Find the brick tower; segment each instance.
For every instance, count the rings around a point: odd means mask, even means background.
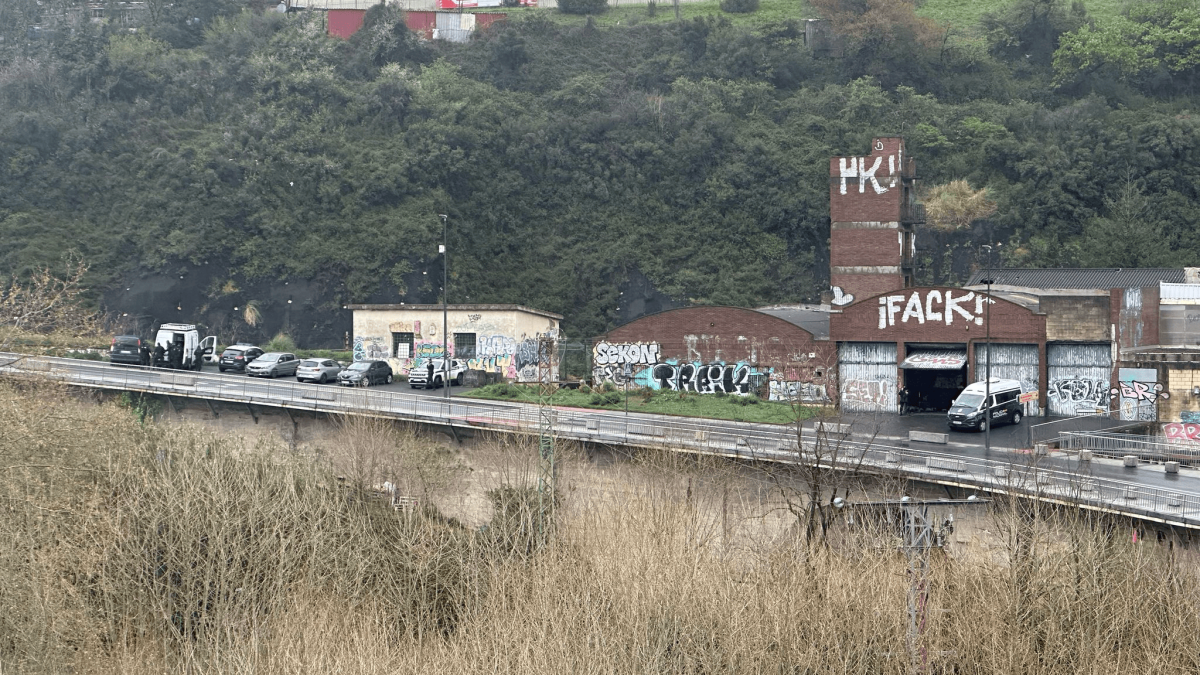
[[[915,243],[913,226],[924,221],[923,207],[915,203],[914,182],[915,166],[904,150],[903,138],[898,137],[874,138],[871,155],[863,157],[833,157],[830,164],[831,268],[832,303],[836,306],[913,285],[913,266]]]

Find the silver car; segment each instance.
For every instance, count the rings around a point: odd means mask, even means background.
[[[262,355],[246,366],[246,373],[250,376],[267,377],[272,378],[296,375],[299,362],[294,354],[288,353],[269,352]]]
[[[342,366],[332,359],[306,359],[300,362],[295,375],[298,381],[308,381],[323,384],[329,381],[336,381],[338,373],[342,372]]]

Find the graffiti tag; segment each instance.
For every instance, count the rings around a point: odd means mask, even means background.
[[[1200,423],[1200,412],[1190,411],[1184,411],[1180,413],[1180,420],[1185,423]]]
[[[856,179],[858,183],[859,193],[864,193],[867,182],[871,184],[875,194],[883,194],[896,185],[896,176],[897,168],[901,166],[900,158],[896,155],[887,155],[888,166],[887,187],[881,184],[877,174],[882,165],[883,157],[879,156],[874,157],[874,161],[868,169],[867,162],[871,157],[845,157],[839,158],[840,194],[847,195],[847,179]]]
[[[1200,442],[1200,424],[1192,423],[1170,423],[1163,425],[1164,434],[1169,441],[1188,443],[1193,443]]]
[[[780,381],[772,380],[769,384],[770,389],[769,400],[776,401],[816,403],[824,403],[829,401],[828,393],[823,385],[808,382],[788,381]]]
[[[654,364],[659,361],[660,347],[659,343],[620,343],[612,344],[604,342],[598,342],[593,349],[594,361],[595,365],[626,364],[638,364],[647,365]]]
[[[914,292],[906,299],[904,295],[889,295],[879,297],[879,318],[878,329],[896,326],[899,313],[899,323],[915,322],[919,325],[923,325],[927,322],[943,322],[948,326],[952,325],[956,314],[968,323],[973,322],[977,325],[983,325],[984,302],[996,303],[981,294],[971,292],[955,297],[953,290],[947,290],[944,295],[940,290],[928,290],[923,300],[921,292]]]
[[[658,364],[653,368],[652,377],[660,388],[681,391],[692,391],[698,393],[712,393],[723,392],[727,394],[747,395],[751,393],[750,377],[752,369],[747,365],[734,365],[714,364],[702,365],[690,363],[677,364]]]
[[[374,336],[354,336],[353,361],[374,360],[380,360],[389,358],[389,351],[385,338]]]
[[[849,380],[845,384],[842,396],[845,403],[882,407],[888,407],[895,390],[893,383],[887,380]]]

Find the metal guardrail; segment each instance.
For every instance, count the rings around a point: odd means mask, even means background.
[[[1096,413],[1081,415],[1053,420],[1036,424],[1032,424],[1028,427],[1027,446],[1031,448],[1040,443],[1056,443],[1067,433],[1112,432],[1143,427],[1154,422],[1143,420],[1121,420],[1121,410],[1101,410]],[[1142,412],[1142,407],[1134,409],[1135,413]]]
[[[538,429],[537,408],[527,404],[438,398],[400,392],[330,386],[113,365],[101,362],[0,353],[0,373],[44,377],[75,385],[331,413],[372,415],[434,424],[533,433]],[[981,459],[853,440],[850,425],[831,425],[820,433],[819,442],[838,449],[832,467],[1033,498],[1143,518],[1200,529],[1200,490],[1173,489],[1092,476],[1085,472],[1056,468],[1044,457],[1030,455],[1027,463]],[[799,439],[794,427],[640,414],[629,416],[586,409],[556,408],[553,415],[555,435],[575,440],[641,447],[671,448],[683,451],[761,461],[811,463],[818,433],[806,427]]]
[[[1130,455],[1136,456],[1140,462],[1151,463],[1161,463],[1175,460],[1184,466],[1200,466],[1200,452],[1194,449],[1165,441],[1159,437],[1142,435],[1098,432],[1089,433],[1067,432],[1060,437],[1060,448],[1067,450],[1089,450],[1097,455],[1120,458]]]

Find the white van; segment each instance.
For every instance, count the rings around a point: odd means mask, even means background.
[[[216,358],[215,350],[217,337],[208,336],[201,340],[196,326],[191,324],[182,324],[166,323],[160,325],[156,335],[153,353],[153,366],[160,367],[200,371],[203,361],[213,362]]]
[[[982,429],[986,415],[990,417],[992,426],[1004,422],[1019,423],[1023,415],[1023,405],[1019,401],[1021,386],[1019,381],[993,378],[990,382],[990,386],[983,382],[972,383],[965,388],[952,403],[948,415],[948,424],[951,429]]]

